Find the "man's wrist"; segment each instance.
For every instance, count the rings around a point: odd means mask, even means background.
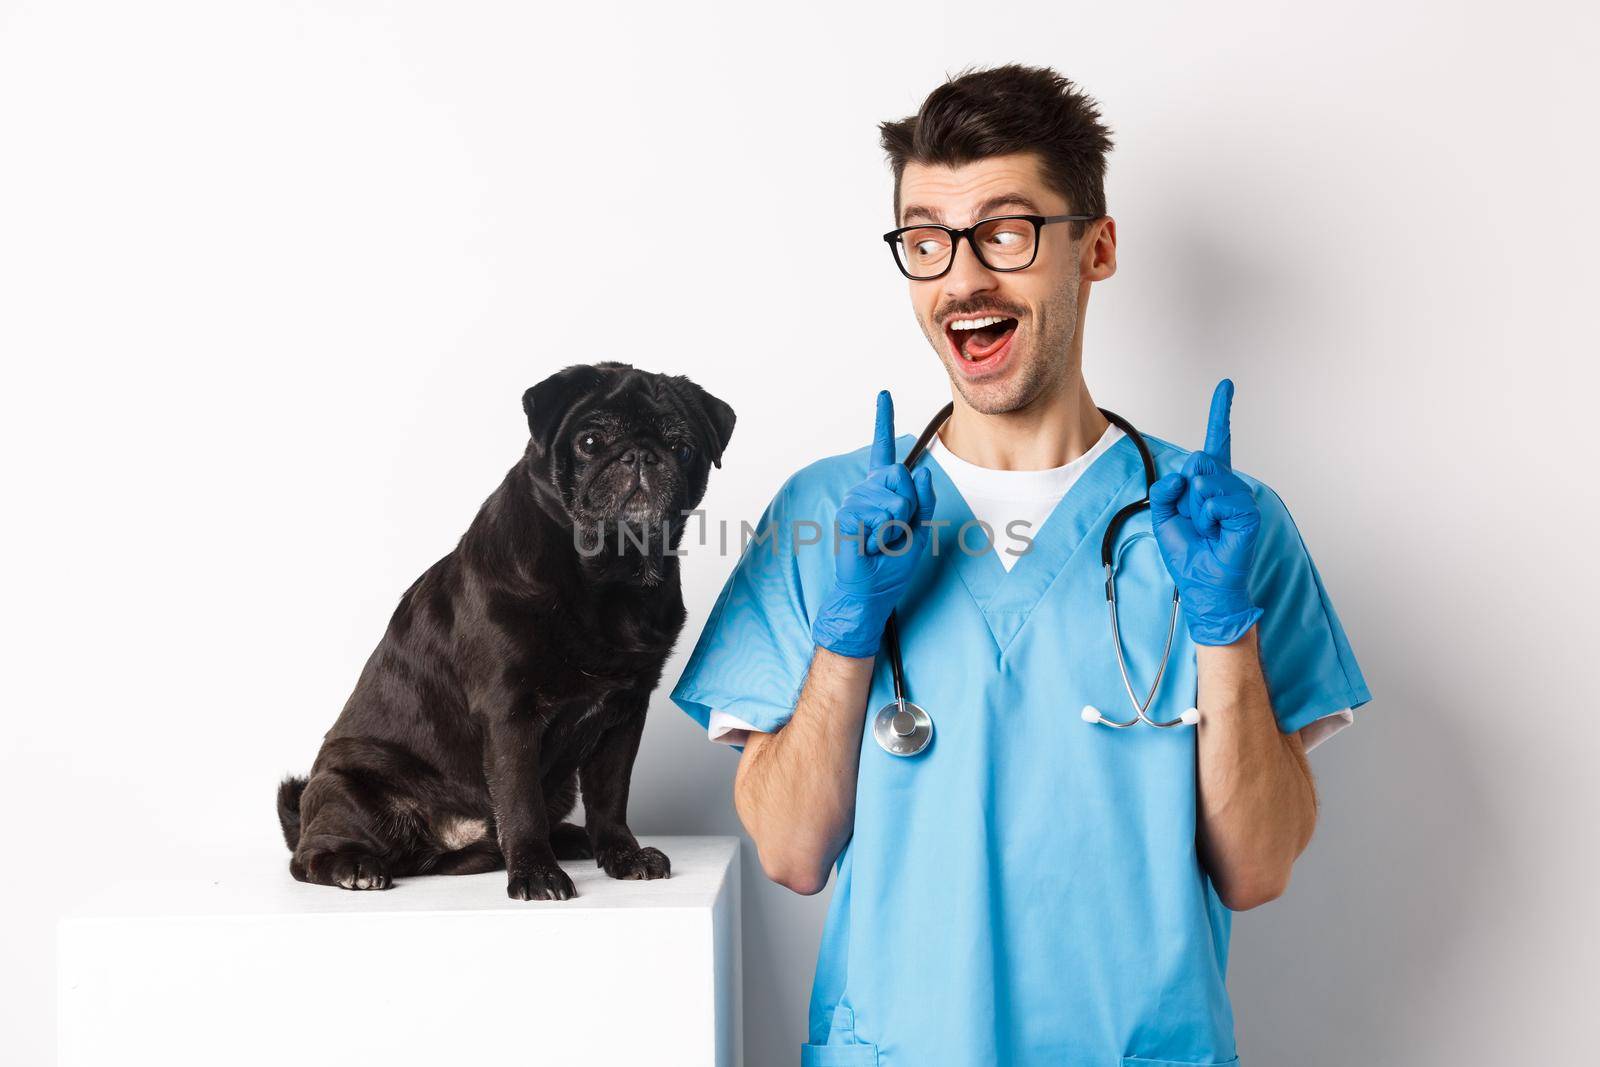
[[[836,585],[821,606],[813,623],[812,638],[816,646],[846,658],[868,658],[876,655],[893,600],[865,597],[845,592]]]
[[[1214,658],[1220,662],[1236,658],[1252,658],[1258,654],[1258,627],[1253,623],[1232,641],[1223,643],[1206,643],[1196,642],[1197,656],[1201,658]]]
[[[1226,614],[1213,613],[1197,616],[1186,615],[1186,624],[1192,639],[1197,646],[1223,647],[1233,645],[1255,629],[1256,624],[1263,614],[1263,609],[1253,606],[1248,606]]]
[[[824,633],[814,634],[813,638],[815,647],[845,659],[870,659],[876,656],[882,638],[869,644],[865,641],[853,635],[843,638]]]
[[[1236,718],[1239,711],[1253,707],[1254,694],[1264,694],[1265,682],[1259,649],[1259,630],[1253,625],[1233,643],[1218,645],[1196,645],[1197,701],[1201,706],[1203,715],[1215,723],[1218,714]],[[1270,702],[1266,714],[1271,715]]]

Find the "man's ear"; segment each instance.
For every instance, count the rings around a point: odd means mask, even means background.
[[[601,372],[591,365],[581,364],[564,368],[524,392],[522,401],[531,436],[541,451],[547,451],[555,433],[574,398],[595,387],[601,380]]]
[[[730,439],[737,417],[730,406],[684,376],[670,378],[674,394],[679,397],[689,415],[691,423],[697,427],[702,444],[714,466],[721,468],[720,459]]]

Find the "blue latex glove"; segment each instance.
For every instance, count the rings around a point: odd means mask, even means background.
[[[1190,454],[1181,472],[1160,478],[1150,489],[1150,510],[1155,536],[1167,567],[1176,584],[1190,636],[1199,645],[1227,645],[1241,638],[1263,613],[1252,602],[1247,588],[1262,520],[1249,487],[1232,471],[1230,412],[1234,388],[1231,379],[1222,380],[1213,394],[1204,449]]]
[[[845,495],[836,514],[835,586],[816,614],[812,630],[814,644],[846,657],[870,657],[877,653],[887,618],[904,591],[928,543],[930,532],[925,523],[933,516],[934,500],[930,470],[925,466],[912,473],[895,460],[892,398],[887,390],[878,393],[874,436],[867,477]],[[889,524],[894,519],[910,528],[900,526]]]

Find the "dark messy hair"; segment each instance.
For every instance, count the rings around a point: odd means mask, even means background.
[[[1009,64],[984,70],[966,69],[929,93],[916,114],[899,121],[880,123],[881,143],[893,167],[895,225],[899,225],[902,175],[907,164],[958,166],[989,157],[1020,152],[1034,152],[1041,158],[1042,176],[1048,187],[1066,197],[1069,212],[1097,215],[1107,212],[1103,186],[1107,152],[1114,146],[1109,129],[1100,120],[1099,105],[1066,78],[1050,68]],[[1072,238],[1082,237],[1088,223],[1072,222]]]

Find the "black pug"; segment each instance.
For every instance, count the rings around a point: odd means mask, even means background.
[[[508,871],[508,895],[516,899],[568,899],[576,890],[557,859],[593,858],[614,879],[668,878],[670,860],[656,848],[641,848],[625,821],[630,780],[652,691],[685,619],[676,549],[690,510],[698,505],[735,427],[734,410],[684,377],[668,377],[608,362],[567,367],[523,394],[530,435],[524,455],[484,504],[453,552],[432,566],[405,593],[306,778],[289,777],[278,789],[278,809],[295,879],[351,889],[387,889],[398,876]],[[567,822],[581,787],[586,826]]]

